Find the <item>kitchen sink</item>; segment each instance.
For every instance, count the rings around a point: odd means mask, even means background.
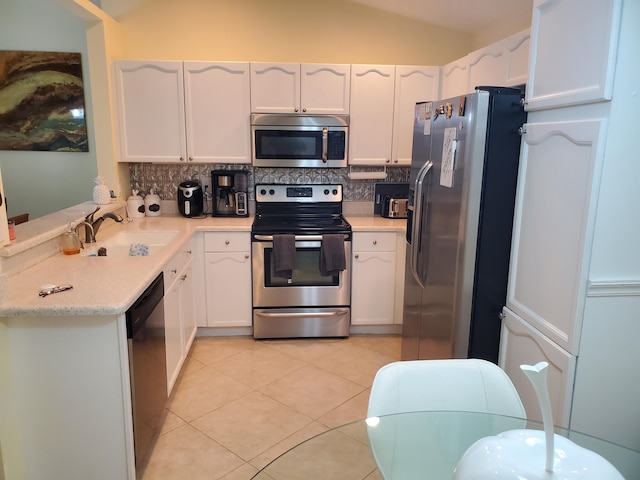
[[[130,251],[131,245],[138,244],[144,245],[148,247],[148,254],[151,255],[159,251],[171,241],[176,235],[178,231],[158,231],[154,232],[121,232],[103,241],[98,241],[87,251],[86,255],[97,255],[97,252],[100,247],[105,247],[107,251],[107,256],[130,256]]]

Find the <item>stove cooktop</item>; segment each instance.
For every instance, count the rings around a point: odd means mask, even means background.
[[[326,233],[351,233],[351,227],[342,214],[342,185],[334,184],[294,185],[274,184],[272,185],[256,185],[256,214],[252,227],[252,232],[260,234],[296,234],[319,235]]]

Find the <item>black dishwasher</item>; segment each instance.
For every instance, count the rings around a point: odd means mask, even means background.
[[[139,473],[143,469],[150,449],[161,425],[167,398],[167,379],[166,362],[164,306],[163,302],[164,292],[163,273],[160,273],[152,283],[126,313],[126,321],[129,357],[129,365],[132,401],[135,457],[136,469]]]

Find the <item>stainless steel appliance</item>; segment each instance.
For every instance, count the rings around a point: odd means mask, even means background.
[[[386,196],[383,200],[380,215],[386,218],[407,218],[407,214],[408,198],[395,198],[390,196]]]
[[[212,216],[230,216],[245,217],[249,215],[248,202],[248,172],[244,171],[222,170],[213,170],[211,174],[213,190]]]
[[[345,337],[349,335],[350,323],[351,227],[342,214],[342,185],[256,185],[256,213],[252,228],[253,324],[254,338],[316,337]],[[327,259],[333,256],[344,262],[339,268],[329,269]],[[289,270],[279,271],[278,264],[283,257],[289,260]]]
[[[521,102],[523,95],[519,89],[491,87],[478,87],[478,91],[468,95],[435,102],[423,102],[416,105],[407,225],[407,246],[403,326],[402,359],[464,358],[469,357],[481,358],[497,363],[501,324],[500,313],[505,301],[520,145],[519,129],[527,119]]]
[[[195,217],[203,215],[204,211],[204,206],[203,193],[201,185],[198,181],[183,181],[178,188],[178,207],[180,214],[186,217]]]
[[[165,345],[164,296],[163,274],[161,272],[152,283],[126,313],[126,323],[128,346],[130,379],[132,399],[135,461],[137,473],[144,470],[145,463],[154,440],[158,433],[164,417],[167,395],[167,374]]]
[[[253,165],[263,167],[283,167],[336,168],[347,166],[347,160],[349,129],[349,115],[300,115],[278,114],[251,114],[252,156]]]

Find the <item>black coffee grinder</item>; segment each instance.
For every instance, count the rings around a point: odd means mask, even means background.
[[[212,216],[233,216],[244,217],[248,216],[247,194],[248,188],[247,171],[221,170],[215,170],[211,172],[213,193],[212,210]]]

